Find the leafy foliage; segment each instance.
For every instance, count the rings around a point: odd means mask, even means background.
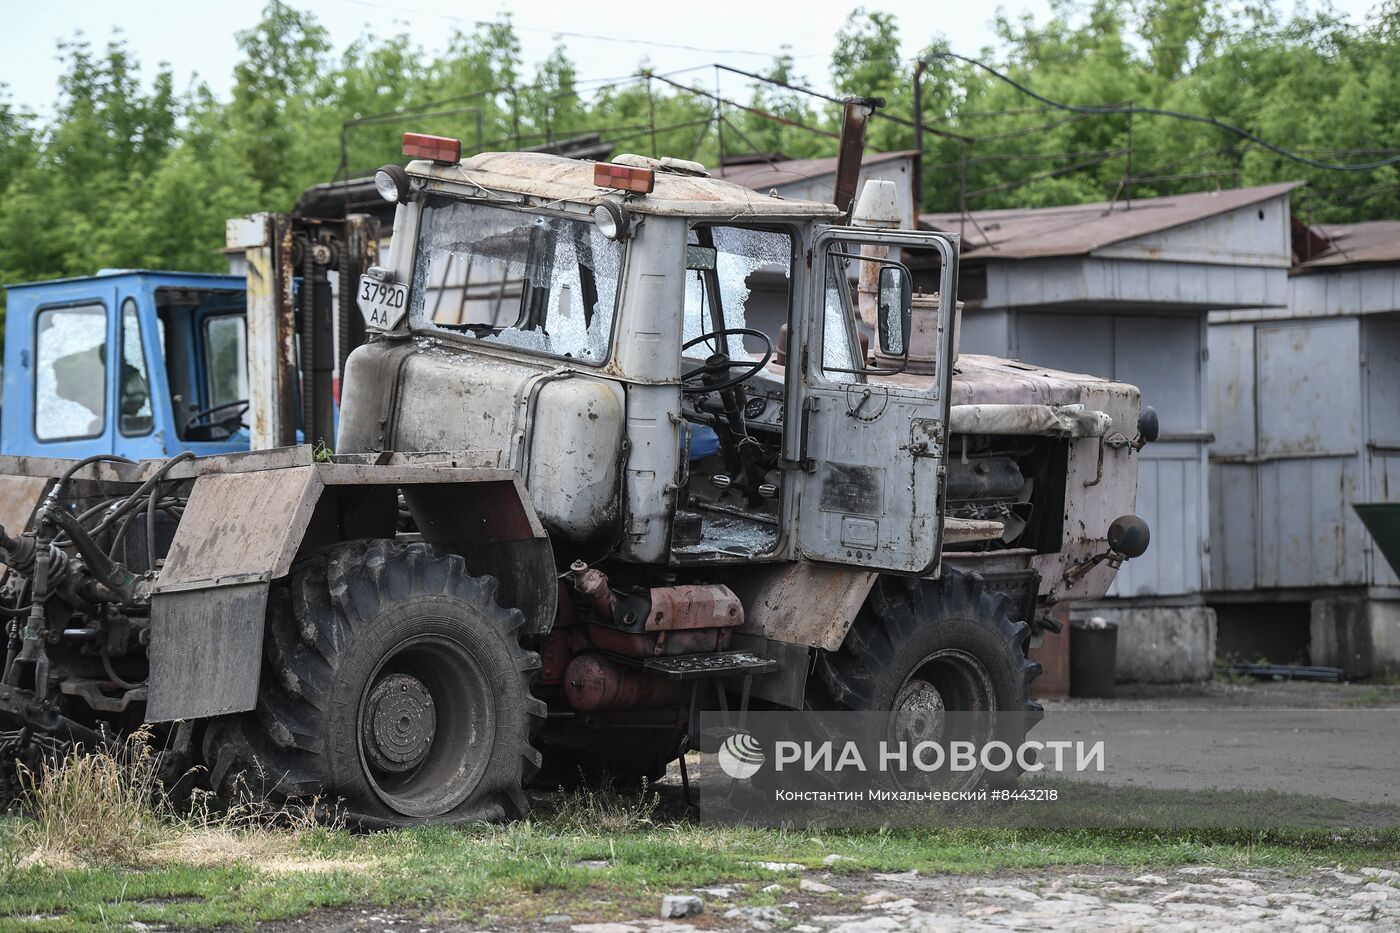
[[[139,266],[216,271],[225,218],[258,210],[288,209],[308,185],[359,174],[398,157],[398,139],[405,128],[460,136],[468,150],[533,146],[597,130],[619,150],[718,162],[722,128],[724,155],[759,152],[797,158],[834,154],[840,107],[802,91],[809,83],[786,48],[753,83],[749,97],[719,108],[710,85],[652,73],[644,61],[636,79],[599,85],[581,79],[563,45],[528,74],[510,18],[448,36],[443,50],[430,55],[405,36],[363,36],[338,56],[317,19],[281,0],[269,0],[259,24],[237,36],[241,54],[228,100],[199,85],[179,94],[166,66],[144,83],[131,48],[118,35],[100,49],[80,40],[59,46],[65,69],[52,115],[42,119],[12,105],[0,90],[0,283]],[[1056,0],[1047,19],[997,17],[996,43],[979,55],[1046,98],[1077,104],[1132,104],[1214,116],[1323,161],[1363,163],[1400,150],[1400,0],[1390,0],[1356,26],[1325,8],[1281,13],[1282,0]],[[937,56],[946,46],[936,35],[923,46],[924,207],[930,211],[1058,204],[1294,179],[1311,182],[1298,211],[1316,222],[1400,216],[1400,180],[1393,165],[1361,173],[1313,169],[1287,160],[1215,127],[1152,116],[1083,115],[1050,109],[975,66]],[[828,70],[836,95],[883,96],[890,116],[870,124],[869,145],[883,151],[912,148],[914,62],[902,57],[899,24],[892,14],[857,7],[835,38]]]

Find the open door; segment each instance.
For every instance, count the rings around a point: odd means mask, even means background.
[[[943,518],[943,461],[946,449],[957,260],[956,242],[943,235],[820,227],[812,250],[801,379],[790,380],[790,410],[802,416],[788,419],[788,458],[802,470],[797,542],[804,557],[902,574],[925,575],[936,572],[941,549]],[[925,359],[921,375],[907,373],[911,339],[909,304],[915,270],[938,285],[937,328],[920,321],[914,339]]]

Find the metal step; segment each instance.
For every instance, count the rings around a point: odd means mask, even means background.
[[[668,679],[687,680],[723,677],[739,674],[759,674],[774,671],[778,666],[778,661],[745,651],[722,652],[647,658],[641,663],[644,669]]]

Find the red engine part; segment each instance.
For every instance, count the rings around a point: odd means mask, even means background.
[[[542,666],[538,682],[547,685],[562,684],[567,701],[578,711],[608,710],[674,702],[679,694],[674,684],[616,662],[592,649],[625,658],[638,658],[710,653],[726,649],[733,630],[744,622],[743,606],[728,586],[695,584],[651,588],[648,592],[650,609],[639,631],[629,631],[607,624],[616,618],[619,602],[604,573],[576,561],[569,570],[573,586],[587,601],[594,614],[607,621],[592,621],[585,613],[576,618],[568,594],[561,590],[559,616],[552,631],[541,646]],[[630,606],[640,607],[639,599],[629,596],[623,598]]]
[[[627,667],[600,654],[589,652],[576,657],[570,662],[564,678],[564,691],[566,699],[575,710],[588,712],[656,705],[670,705],[682,701],[683,683],[648,676],[640,670]]]
[[[628,632],[596,623],[590,623],[587,627],[589,641],[598,648],[611,653],[628,657],[643,657],[703,653],[723,650],[728,644],[732,629],[718,628],[652,632]]]
[[[576,589],[589,599],[597,613],[606,618],[613,618],[616,602],[611,592],[607,576],[601,570],[589,569],[583,561],[577,560],[571,564],[570,571]]]
[[[652,588],[650,592],[651,610],[643,626],[644,631],[657,631],[736,627],[742,625],[744,620],[743,605],[731,589],[722,585],[678,585],[674,586]]]

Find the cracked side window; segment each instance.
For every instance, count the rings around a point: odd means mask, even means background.
[[[104,432],[106,391],[106,307],[100,303],[39,311],[37,322],[35,404],[35,435],[41,442],[99,437]]]

